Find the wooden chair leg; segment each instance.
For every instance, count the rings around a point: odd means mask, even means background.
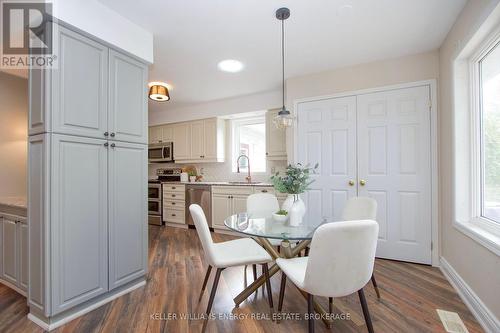
[[[370,314],[368,308],[368,307],[363,290],[364,289],[360,289],[359,291],[358,289],[358,294],[360,301],[362,307],[363,313],[368,330],[369,333],[374,333],[373,327]]]
[[[271,286],[269,272],[267,263],[261,265],[266,279],[266,286],[268,297],[268,298],[270,309],[271,318],[273,318],[273,314],[274,312],[273,307],[273,303]]]
[[[305,250],[305,256],[309,256],[309,247],[306,247]]]
[[[206,317],[204,320],[202,329],[202,333],[204,333],[205,332],[208,321],[208,319],[213,303],[217,288],[221,273],[223,269],[224,268],[217,268],[217,269],[209,299],[207,308],[206,313]]]
[[[279,244],[277,247],[277,252],[280,253],[280,250],[281,248]]]
[[[278,313],[281,313],[283,304],[284,297],[286,284],[286,277],[285,273],[282,272],[280,290],[279,294]]]
[[[377,298],[379,299],[381,298],[380,295],[379,289],[373,273],[372,272],[371,280],[374,288],[376,292]]]
[[[309,317],[308,321],[309,333],[314,333],[315,328],[314,318],[314,303],[313,295],[311,294],[307,294],[308,298],[307,300],[308,302],[308,311]]]
[[[254,282],[257,278],[257,265],[255,264],[252,265],[253,274]]]
[[[332,314],[333,312],[333,297],[329,297],[328,299],[329,303],[329,313]]]
[[[210,264],[207,269],[205,277],[203,283],[201,291],[199,297],[199,301],[201,301],[201,299],[206,288],[207,283],[211,272],[212,267]]]

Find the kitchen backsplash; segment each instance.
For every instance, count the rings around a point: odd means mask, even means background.
[[[149,177],[152,178],[156,177],[156,171],[158,168],[179,167],[183,167],[187,165],[193,165],[197,168],[198,174],[203,175],[203,181],[244,181],[247,174],[246,172],[239,173],[232,173],[232,166],[230,161],[227,161],[222,163],[178,164],[171,163],[149,164]],[[283,172],[287,165],[287,161],[267,161],[267,173],[251,173],[252,181],[269,182],[269,179],[273,172]]]

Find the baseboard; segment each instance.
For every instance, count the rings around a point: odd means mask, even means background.
[[[13,290],[25,297],[27,297],[27,293],[18,287],[8,281],[1,279],[0,278],[0,283]]]
[[[146,285],[146,280],[141,280],[141,281],[130,286],[120,291],[102,299],[83,308],[79,309],[75,311],[68,310],[67,314],[57,315],[57,319],[48,323],[47,321],[43,319],[38,317],[35,313],[29,313],[27,318],[47,332],[55,329],[97,308],[122,296],[131,292],[136,289]]]
[[[442,272],[457,292],[465,304],[485,331],[489,333],[493,333],[500,332],[500,322],[475,293],[455,270],[442,256],[440,259],[440,268]]]

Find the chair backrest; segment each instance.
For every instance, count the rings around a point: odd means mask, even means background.
[[[342,213],[341,221],[362,220],[376,220],[377,214],[377,202],[373,198],[365,197],[353,197],[348,199]]]
[[[372,220],[361,220],[359,221],[347,221],[328,223],[321,226],[314,233],[310,248],[304,283],[304,290],[314,295],[328,297],[342,297],[353,293],[364,287],[372,276],[379,228],[378,223]]]
[[[214,265],[214,244],[210,232],[207,220],[203,210],[199,205],[195,204],[191,204],[189,207],[190,212],[192,217],[205,254],[207,260],[210,265]]]
[[[255,217],[267,217],[278,211],[280,209],[278,200],[276,196],[268,193],[259,193],[248,196],[247,201],[247,211],[250,216]]]

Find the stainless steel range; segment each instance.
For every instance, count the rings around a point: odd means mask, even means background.
[[[163,225],[163,198],[162,181],[180,181],[181,168],[161,168],[156,171],[157,178],[149,179],[148,184],[148,223],[155,225]]]

